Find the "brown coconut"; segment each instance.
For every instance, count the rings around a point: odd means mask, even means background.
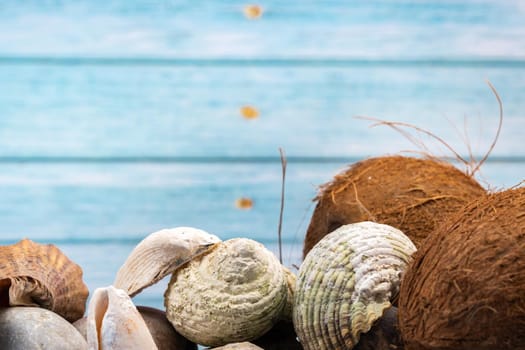
[[[352,165],[345,171],[339,174],[330,182],[321,186],[319,195],[314,199],[317,203],[305,237],[303,252],[304,257],[320,239],[344,224],[366,221],[374,221],[398,228],[411,238],[416,247],[448,216],[464,206],[472,200],[487,193],[474,179],[450,164],[433,158],[419,158],[399,156],[385,156],[363,160]]]
[[[401,285],[399,303],[399,327],[407,349],[411,350],[422,349],[460,350],[465,349],[525,349],[525,187],[488,195],[473,202],[453,216],[424,242],[409,266]]]

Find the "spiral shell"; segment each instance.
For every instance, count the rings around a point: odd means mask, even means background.
[[[216,236],[195,228],[187,227],[176,227],[178,228],[160,230],[149,235],[136,246],[118,272],[114,284],[116,288],[125,290],[131,296],[135,295],[145,288],[157,282],[193,258],[205,253],[221,240]]]
[[[174,272],[165,295],[165,303],[167,316],[177,331],[193,342],[208,346],[219,346],[234,342],[250,341],[260,336],[271,328],[280,318],[286,303],[288,292],[287,282],[282,266],[275,256],[261,244],[249,239],[237,238],[220,243],[209,253],[191,261],[184,267]]]
[[[13,245],[0,246],[0,295],[8,296],[8,306],[39,306],[54,312],[71,322],[83,317],[89,290],[82,280],[82,269],[65,255],[55,246],[50,244],[46,245],[36,243],[28,239],[24,239]]]
[[[358,343],[361,333],[366,333],[377,319],[382,316],[384,310],[390,307],[392,298],[397,294],[402,274],[416,249],[413,243],[400,231],[390,226],[371,222],[363,222],[343,226],[326,236],[309,252],[301,266],[298,277],[294,302],[294,327],[305,350],[351,349]]]

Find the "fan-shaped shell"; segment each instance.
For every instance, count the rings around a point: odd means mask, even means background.
[[[0,349],[5,350],[51,349],[58,350],[83,350],[87,349],[87,343],[80,333],[67,321],[55,313],[43,308],[35,307],[10,307],[0,309]]]
[[[234,342],[248,341],[258,337],[270,329],[280,318],[287,299],[287,284],[282,266],[275,256],[261,244],[250,239],[239,238],[229,240],[217,245],[210,253],[189,262],[189,264],[174,273],[165,294],[165,303],[167,316],[178,332],[194,342],[209,346],[219,346]]]
[[[398,293],[401,276],[416,249],[413,243],[400,231],[390,226],[371,222],[362,222],[343,226],[323,238],[308,254],[301,266],[297,282],[294,306],[294,325],[301,343],[306,350],[350,349],[358,343],[361,333],[366,333],[377,319],[382,316],[384,310],[391,306],[391,299]]]
[[[188,227],[176,227],[178,228],[160,230],[149,235],[136,246],[118,272],[114,283],[114,287],[125,290],[131,296],[135,295],[145,288],[157,282],[193,258],[205,253],[210,250],[212,246],[221,240],[216,236],[199,229]]]
[[[96,350],[157,350],[157,347],[149,330],[144,320],[125,291],[109,286],[110,287],[96,289],[89,304],[87,319],[87,340],[89,349]]]
[[[88,295],[88,289],[82,279],[82,269],[59,250],[56,246],[39,244],[27,239],[23,239],[14,245],[0,246],[0,301],[3,306],[39,306],[50,310],[60,315],[70,322],[77,320],[83,316]]]

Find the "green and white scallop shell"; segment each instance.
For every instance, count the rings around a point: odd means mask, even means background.
[[[360,334],[367,332],[378,318],[382,316],[384,310],[390,307],[392,299],[397,295],[402,275],[416,248],[409,238],[399,230],[387,225],[370,222],[363,222],[343,226],[326,236],[309,252],[301,266],[297,280],[294,302],[293,316],[294,326],[301,343],[305,350],[351,349],[358,343]]]

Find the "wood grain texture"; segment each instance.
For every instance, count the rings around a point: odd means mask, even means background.
[[[1,222],[0,233],[2,240],[14,240],[23,236],[38,240],[77,241],[117,241],[138,242],[147,234],[162,228],[181,226],[194,226],[226,238],[246,235],[264,241],[275,241],[279,217],[281,169],[279,162],[229,164],[213,163],[191,164],[176,163],[96,164],[0,164],[0,189],[2,196],[0,203]],[[346,167],[348,163],[332,163],[316,164],[289,162],[287,176],[283,238],[287,242],[301,242],[318,187]],[[525,168],[525,162],[504,163],[492,162],[482,167],[482,184],[493,189],[514,186],[520,181]],[[247,196],[254,202],[251,210],[241,210],[235,207],[236,199]]]
[[[202,67],[150,66],[0,65],[0,75],[3,91],[0,95],[0,157],[260,157],[277,156],[277,149],[282,146],[289,156],[314,157],[334,157],[363,156],[414,149],[403,137],[385,128],[368,128],[373,123],[353,118],[360,115],[407,122],[428,129],[445,139],[461,154],[469,153],[463,138],[458,135],[466,127],[474,154],[484,154],[495,135],[498,117],[498,104],[484,80],[489,79],[496,86],[504,102],[505,117],[502,133],[493,155],[524,155],[523,151],[514,146],[520,143],[524,126],[522,93],[525,89],[525,69],[478,67],[388,67],[360,66],[334,67]],[[241,107],[247,105],[257,107],[259,118],[249,120],[242,118]]]
[[[431,57],[437,58],[476,57],[524,58],[525,44],[522,39],[525,32],[525,10],[521,0],[494,1],[478,0],[458,1],[454,0],[352,1],[300,1],[285,2],[274,0],[262,1],[263,15],[259,20],[246,20],[242,10],[249,2],[236,0],[216,2],[204,1],[190,2],[179,0],[166,1],[150,0],[124,1],[84,0],[72,2],[50,1],[23,1],[5,0],[0,7],[0,52],[7,56],[140,57],[354,57],[398,58]]]

